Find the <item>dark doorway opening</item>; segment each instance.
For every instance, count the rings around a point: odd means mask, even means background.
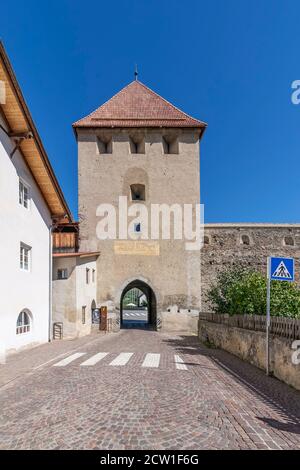
[[[122,293],[120,305],[120,314],[121,328],[125,328],[156,329],[156,297],[151,287],[144,282],[136,279],[126,286]]]

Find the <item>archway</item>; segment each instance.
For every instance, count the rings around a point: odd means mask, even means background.
[[[156,298],[151,286],[140,280],[134,280],[125,287],[122,293],[120,301],[120,316],[121,328],[156,328]]]

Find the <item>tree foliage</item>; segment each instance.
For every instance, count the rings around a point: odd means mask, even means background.
[[[267,280],[261,273],[239,267],[235,267],[223,271],[218,274],[216,282],[207,293],[207,300],[209,301],[213,311],[217,313],[238,314],[247,314],[266,315],[266,302]],[[275,316],[296,317],[300,318],[300,289],[295,283],[280,281],[271,281],[271,315]]]

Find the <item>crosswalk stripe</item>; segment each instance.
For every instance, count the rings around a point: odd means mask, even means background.
[[[63,367],[69,364],[85,354],[87,353],[75,353],[73,354],[53,365],[55,367]]]
[[[176,369],[183,370],[187,370],[187,366],[184,363],[183,359],[178,355],[174,355],[175,365],[176,363]]]
[[[126,365],[128,361],[129,361],[133,354],[134,353],[121,353],[109,364],[112,366],[121,366]]]
[[[142,365],[142,367],[150,367],[154,368],[159,367],[160,359],[160,354],[151,353],[147,353]]]
[[[94,355],[79,365],[84,366],[92,366],[99,362],[101,360],[109,354],[107,353],[103,353],[101,352]]]

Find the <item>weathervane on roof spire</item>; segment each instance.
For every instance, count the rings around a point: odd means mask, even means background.
[[[135,72],[134,73],[135,79],[137,82],[138,73],[137,64],[135,64]]]

